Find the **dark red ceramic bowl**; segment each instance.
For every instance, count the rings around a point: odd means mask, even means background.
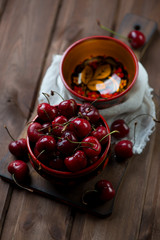
[[[39,174],[46,179],[55,183],[64,185],[73,184],[80,182],[81,182],[95,176],[104,169],[108,162],[108,157],[110,148],[111,140],[111,135],[109,135],[108,138],[108,143],[102,147],[102,152],[100,156],[100,157],[96,162],[84,169],[76,172],[62,171],[57,170],[48,167],[39,161],[35,156],[33,152],[32,145],[29,140],[29,138],[27,135],[27,144],[30,156],[30,161],[33,167],[37,172]],[[107,123],[105,119],[101,116],[100,118],[100,122],[107,128],[108,133],[110,133],[110,130]],[[33,122],[38,121],[37,115],[33,121]]]
[[[94,104],[97,108],[101,109],[105,108],[110,107],[119,103],[125,101],[126,96],[132,88],[136,81],[138,74],[138,62],[136,57],[133,51],[129,47],[121,41],[111,37],[103,36],[90,36],[92,37],[87,37],[79,40],[72,44],[63,54],[60,66],[60,73],[61,79],[63,83],[66,88],[71,94],[74,97],[81,102],[87,101],[92,103],[94,99],[88,96],[85,96],[77,91],[73,90],[72,85],[73,81],[71,80],[73,72],[79,64],[84,62],[87,59],[92,59],[98,56],[108,56],[113,58],[119,61],[127,69],[128,75],[128,80],[127,86],[124,91],[120,91],[117,95],[113,95],[109,97],[98,98]]]

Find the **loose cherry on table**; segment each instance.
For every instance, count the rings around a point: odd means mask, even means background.
[[[128,41],[133,48],[136,49],[140,48],[145,44],[146,40],[145,36],[141,31],[137,30],[134,29],[130,31],[127,37],[120,34],[108,28],[101,24],[99,20],[98,19],[97,23],[101,28],[105,30],[122,38]]]
[[[25,138],[21,138],[17,140],[16,140],[12,137],[7,127],[5,126],[4,126],[12,140],[13,140],[9,145],[8,147],[10,152],[16,157],[19,158],[25,158],[27,155],[28,151],[27,146],[27,142]]]
[[[122,119],[118,119],[114,121],[111,125],[111,131],[113,131],[117,130],[117,132],[113,133],[113,135],[116,139],[120,139],[126,137],[129,133],[129,128],[125,121]]]
[[[115,194],[115,189],[113,187],[112,183],[109,181],[105,179],[101,180],[99,180],[95,185],[95,189],[98,191],[100,200],[104,202],[107,201],[108,201],[114,198]]]
[[[124,160],[129,158],[132,157],[133,153],[133,145],[131,141],[129,140],[123,139],[125,140],[122,140],[117,143],[116,142],[115,149],[115,153],[116,157],[120,160]]]
[[[12,161],[8,166],[8,171],[11,175],[13,180],[18,187],[19,185],[19,187],[29,191],[32,192],[33,192],[33,190],[29,188],[22,185],[21,185],[29,176],[29,169],[28,164],[21,160],[14,160],[16,161]]]

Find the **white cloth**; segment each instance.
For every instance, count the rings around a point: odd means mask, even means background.
[[[99,110],[101,115],[106,119],[110,128],[112,122],[116,119],[122,118],[127,122],[133,119],[137,116],[141,114],[146,114],[145,116],[139,116],[133,121],[129,124],[130,130],[129,136],[126,137],[134,143],[133,150],[133,154],[140,154],[143,150],[149,140],[150,136],[154,130],[155,126],[155,123],[151,117],[147,115],[148,114],[156,118],[156,112],[154,103],[152,97],[152,93],[153,89],[149,86],[148,79],[148,75],[145,69],[139,61],[139,74],[137,80],[135,84],[127,96],[126,100],[122,103],[112,107],[101,110]],[[52,90],[57,92],[65,99],[74,98],[65,87],[62,82],[59,73],[59,67],[62,55],[54,55],[53,60],[44,77],[41,85],[38,99],[39,103],[47,101],[45,97],[42,93],[46,93],[50,94]],[[50,103],[54,105],[59,103],[62,101],[61,97],[57,94],[53,95],[55,96],[50,97]],[[136,129],[135,126],[135,122],[137,122]]]

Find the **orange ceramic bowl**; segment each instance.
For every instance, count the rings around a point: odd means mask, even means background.
[[[109,153],[111,141],[111,135],[109,135],[107,144],[102,147],[101,155],[97,161],[85,168],[81,170],[76,172],[64,171],[56,170],[47,166],[38,160],[34,154],[33,151],[34,146],[33,145],[30,141],[28,135],[27,138],[27,145],[30,157],[30,161],[32,166],[37,172],[39,174],[46,179],[56,184],[66,185],[70,185],[82,182],[87,180],[95,176],[104,169],[108,162],[109,158]],[[110,130],[106,121],[101,115],[100,118],[100,123],[106,127],[108,132],[110,134]],[[38,116],[37,115],[33,121],[34,122],[39,122]]]
[[[95,106],[100,109],[110,107],[119,103],[125,101],[126,96],[129,92],[133,86],[137,78],[138,72],[138,61],[135,55],[131,49],[125,44],[119,40],[111,37],[103,36],[90,36],[92,37],[87,37],[76,42],[71,45],[63,54],[60,66],[60,73],[61,79],[63,83],[66,88],[71,94],[74,97],[81,102],[87,101],[92,103],[94,99],[89,97],[84,96],[76,91],[73,90],[71,86],[71,76],[74,70],[79,64],[83,62],[87,59],[93,58],[99,56],[108,56],[118,60],[118,61],[124,65],[127,70],[128,74],[128,81],[127,88],[123,91],[112,97],[98,98],[96,102],[95,101]]]

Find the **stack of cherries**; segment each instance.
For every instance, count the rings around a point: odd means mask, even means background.
[[[50,168],[61,171],[77,172],[89,166],[97,161],[100,157],[102,153],[104,148],[108,145],[108,131],[101,120],[99,112],[93,105],[89,103],[84,103],[79,106],[73,98],[68,100],[64,100],[57,105],[53,106],[48,103],[42,103],[38,105],[37,112],[38,115],[35,121],[30,124],[28,128],[27,134],[34,154],[39,161]]]
[[[48,167],[60,171],[66,171],[75,173],[88,167],[98,161],[108,144],[108,138],[110,134],[108,130],[101,119],[99,112],[93,105],[89,103],[77,104],[73,98],[68,100],[64,100],[57,105],[53,106],[48,102],[39,104],[37,108],[37,116],[33,122],[28,126],[27,133],[32,150],[37,159],[42,163]],[[23,182],[27,177],[29,173],[29,169],[27,164],[24,160],[28,152],[26,140],[23,138],[16,141],[14,139],[9,145],[9,151],[19,160],[15,160],[8,165],[8,170],[17,182]],[[96,183],[96,191],[98,191],[99,197],[104,201],[112,199],[115,195],[115,191],[112,185],[108,180],[103,179]],[[132,143],[127,140],[120,140],[115,147],[115,152],[118,157],[125,159],[132,156]],[[112,124],[111,129],[112,132],[116,138],[122,138],[128,134],[129,130],[123,120],[117,120]]]

